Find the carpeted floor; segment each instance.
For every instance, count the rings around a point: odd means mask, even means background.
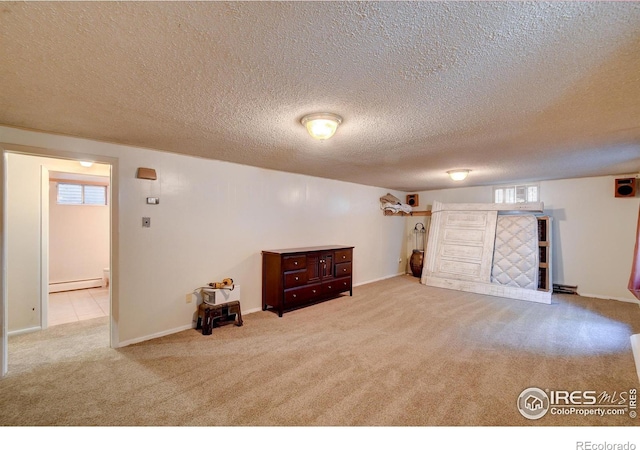
[[[619,416],[546,415],[537,421],[522,417],[515,404],[523,389],[533,387],[551,391],[593,390],[613,394],[640,387],[628,337],[640,332],[640,308],[636,304],[566,295],[554,296],[552,306],[427,287],[411,276],[402,276],[354,288],[354,297],[345,296],[285,314],[282,318],[268,311],[245,315],[243,328],[230,325],[214,329],[210,337],[191,330],[119,349],[108,349],[107,318],[56,326],[41,332],[9,338],[9,375],[0,381],[0,425],[147,426],[213,426],[217,425],[264,426],[513,426],[536,425],[571,426],[619,426],[640,424],[626,413]]]

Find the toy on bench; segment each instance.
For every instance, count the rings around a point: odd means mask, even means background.
[[[231,278],[226,278],[221,282],[215,282],[209,283],[207,287],[199,288],[202,295],[203,301],[198,307],[198,316],[196,329],[202,329],[202,335],[210,335],[214,326],[218,326],[233,322],[238,326],[242,326],[243,322],[240,303],[238,300],[217,304],[215,300],[216,293],[216,289],[222,289],[233,290],[235,287]]]
[[[224,289],[233,290],[235,286],[234,285],[233,279],[229,278],[225,278],[220,282],[214,282],[208,283],[208,286],[214,289]]]

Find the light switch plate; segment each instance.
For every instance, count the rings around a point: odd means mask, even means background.
[[[147,197],[146,202],[148,204],[155,205],[159,204],[159,198],[155,197]]]

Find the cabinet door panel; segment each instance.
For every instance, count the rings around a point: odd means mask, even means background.
[[[322,279],[325,280],[333,278],[334,260],[334,252],[326,252],[322,254],[321,263],[321,271]]]
[[[307,256],[307,279],[308,283],[320,282],[321,277],[321,266],[322,266],[320,253],[308,253]]]

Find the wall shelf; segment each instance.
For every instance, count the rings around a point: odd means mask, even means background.
[[[383,212],[385,216],[431,216],[431,211],[413,211],[409,213],[403,212],[402,211],[398,212],[393,212],[388,210],[384,210]]]

